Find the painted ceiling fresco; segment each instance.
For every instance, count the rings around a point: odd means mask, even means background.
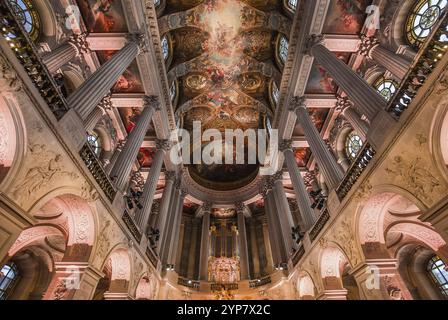
[[[273,78],[279,83],[281,79],[281,71],[275,60],[275,41],[279,33],[288,34],[291,26],[291,21],[277,10],[281,1],[267,0],[241,1],[237,0],[207,0],[199,2],[194,1],[168,0],[165,12],[159,20],[159,28],[162,35],[168,35],[172,42],[173,54],[172,61],[168,61],[168,79],[170,84],[177,79],[179,86],[179,94],[177,106],[178,113],[184,116],[184,128],[191,129],[193,121],[201,121],[203,130],[211,128],[218,130],[256,128],[260,127],[260,114],[268,109],[269,93],[269,83]],[[201,165],[189,166],[190,174],[195,181],[207,187],[220,190],[232,190],[243,185],[255,177],[258,171],[258,165]]]
[[[148,168],[150,168],[152,165],[154,157],[156,153],[156,149],[154,148],[141,148],[139,151],[137,158],[138,161],[141,167]]]
[[[371,2],[371,0],[332,0],[330,5],[326,22],[322,33],[331,34],[358,34],[362,29],[366,16],[366,8]]]
[[[311,155],[311,152],[309,148],[296,148],[294,152],[297,164],[300,167],[306,167]]]
[[[130,133],[134,128],[137,122],[138,118],[141,113],[141,109],[139,108],[119,108],[119,113],[124,126],[127,133]],[[155,132],[154,127],[152,122],[149,129],[148,128],[147,136],[155,136]]]
[[[77,0],[78,6],[84,21],[89,32],[101,33],[114,32],[119,33],[128,31],[127,27],[121,2],[120,0]]]
[[[112,89],[112,93],[143,93],[144,90],[139,72],[138,66],[136,61],[134,60],[124,73],[120,76],[118,80]],[[113,57],[112,56],[117,52],[116,51],[108,50],[110,51],[96,51],[99,60],[101,64],[103,64]]]
[[[311,70],[308,82],[306,89],[306,94],[327,94],[336,93],[337,87],[333,80],[326,70],[321,66],[317,63],[314,63]],[[346,63],[350,60],[351,53],[343,52],[338,52],[334,54],[336,54],[338,58]]]

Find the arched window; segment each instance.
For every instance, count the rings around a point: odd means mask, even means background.
[[[394,81],[389,79],[385,79],[384,77],[380,77],[377,81],[374,86],[383,97],[388,101],[390,101],[394,95],[397,90],[397,85]]]
[[[407,20],[406,25],[406,37],[409,43],[413,46],[420,46],[430,34],[433,28],[442,14],[448,3],[448,0],[420,0],[413,8],[410,13]]]
[[[285,36],[281,36],[279,42],[279,46],[278,50],[279,56],[283,64],[286,60],[288,55],[289,43],[286,37]]]
[[[39,16],[32,3],[28,0],[8,0],[11,5],[12,6],[16,16],[32,40],[35,41],[38,39],[39,35],[40,25],[40,21]]]
[[[287,3],[287,7],[292,11],[295,11],[297,7],[297,4],[298,0],[287,0],[286,3]]]
[[[3,266],[0,272],[0,300],[6,300],[9,294],[11,293],[20,277],[19,271],[16,264],[12,262]]]
[[[169,56],[169,45],[167,36],[166,35],[162,37],[161,42],[162,53],[165,60],[167,60]]]
[[[153,2],[155,7],[157,7],[161,4],[161,0],[154,0]]]
[[[272,98],[276,106],[278,105],[280,97],[280,92],[275,81],[273,81],[272,84],[271,92]]]
[[[427,265],[427,271],[433,281],[440,291],[444,297],[448,298],[448,272],[447,267],[443,261],[436,255],[431,259],[429,261]]]
[[[345,146],[345,150],[347,157],[351,160],[355,159],[358,154],[362,148],[363,144],[363,142],[360,136],[354,131],[353,131],[347,136]]]
[[[101,153],[102,148],[101,144],[101,140],[97,133],[93,132],[92,133],[88,135],[87,139],[90,146],[96,155],[97,156],[99,157]]]

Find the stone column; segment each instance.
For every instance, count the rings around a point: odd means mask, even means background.
[[[118,141],[117,145],[109,162],[106,169],[106,173],[110,175],[111,172],[119,156],[125,145],[126,141],[127,140],[122,140]]]
[[[84,122],[84,127],[86,130],[86,132],[92,132],[107,110],[111,110],[113,106],[112,102],[110,98],[110,94],[105,97],[102,100],[92,113],[90,113],[86,120]]]
[[[150,224],[154,229],[158,229],[160,235],[163,234],[168,213],[169,204],[173,190],[174,183],[176,178],[176,175],[174,171],[166,171],[165,174],[165,184],[161,200],[158,214],[156,215],[151,214],[150,220]]]
[[[171,239],[170,239],[168,256],[167,263],[171,265],[175,265],[176,263],[177,252],[182,218],[184,200],[188,193],[186,190],[181,188],[179,191],[180,193],[179,195],[175,213],[173,227],[170,231]]]
[[[341,168],[337,163],[335,159],[320,135],[311,119],[308,111],[304,103],[304,98],[295,98],[294,104],[294,109],[298,119],[304,131],[312,152],[325,179],[326,183],[330,189],[335,189],[343,178],[343,173]]]
[[[281,231],[282,237],[283,242],[286,250],[287,257],[293,253],[293,247],[295,247],[292,237],[292,229],[294,226],[294,224],[291,212],[284,189],[282,181],[282,171],[272,177],[274,182],[273,188],[272,190],[276,204],[277,208],[277,214]]]
[[[377,38],[373,37],[368,37],[362,34],[358,53],[362,55],[384,67],[385,69],[389,71],[399,79],[403,79],[407,73],[409,69],[411,62],[403,56],[395,53],[381,46],[380,42]]]
[[[237,217],[238,239],[239,252],[240,264],[240,274],[242,280],[249,278],[249,259],[247,238],[245,218],[244,213],[245,205],[242,203],[237,203],[236,206]]]
[[[95,71],[73,94],[68,97],[67,101],[70,107],[77,111],[83,122],[99,103],[104,96],[106,96],[118,79],[135,59],[139,53],[144,38],[140,35],[131,35],[127,44],[108,61]]]
[[[65,43],[59,46],[50,52],[47,53],[42,56],[42,60],[47,67],[50,73],[54,73],[62,67],[81,54],[90,53],[89,45],[86,39],[88,33],[82,33],[80,34],[74,34],[70,36],[69,40]]]
[[[336,110],[341,111],[342,115],[347,119],[353,128],[359,135],[363,141],[366,141],[368,131],[369,127],[365,121],[361,119],[360,115],[356,112],[348,99],[348,97],[344,97],[338,96],[337,101]]]
[[[142,209],[138,210],[135,217],[135,223],[139,226],[141,231],[145,232],[149,219],[150,213],[154,198],[157,186],[163,164],[166,151],[169,150],[170,145],[168,140],[157,140],[157,151],[155,155],[143,190],[142,201]],[[134,157],[129,159],[135,159]]]
[[[311,207],[311,201],[307,192],[304,180],[297,165],[296,161],[292,147],[292,140],[284,140],[280,146],[280,151],[282,151],[284,155],[287,166],[294,189],[296,196],[297,202],[303,223],[305,224],[306,231],[310,229],[314,225],[316,218],[314,211]]]
[[[201,280],[208,281],[208,263],[209,257],[210,235],[210,219],[212,207],[212,204],[207,202],[203,204],[202,211],[203,211],[202,224],[201,245],[200,258],[199,275]]]
[[[322,35],[312,35],[309,44],[309,52],[317,61],[331,76],[334,80],[349,97],[352,102],[356,105],[367,118],[370,121],[375,118],[378,112],[385,109],[387,105],[387,101],[368,83],[360,76],[356,73],[346,64],[324,46]]]
[[[163,226],[163,233],[160,233],[159,250],[159,256],[163,264],[166,264],[168,258],[169,248],[170,239],[174,222],[174,218],[176,214],[176,208],[177,208],[180,195],[180,180],[176,179],[173,185],[170,199],[168,201],[167,214],[166,219]]]
[[[139,118],[136,126],[127,137],[127,141],[114,166],[111,172],[111,176],[117,187],[120,191],[124,189],[128,180],[132,167],[140,149],[152,119],[154,113],[159,107],[157,98],[153,96],[150,97],[146,96],[144,103],[144,108]]]

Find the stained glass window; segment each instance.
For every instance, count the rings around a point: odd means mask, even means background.
[[[287,5],[291,10],[295,11],[297,7],[297,4],[298,0],[289,0],[287,1]]]
[[[88,142],[90,146],[97,156],[99,156],[101,153],[101,141],[98,135],[94,131],[93,133],[89,134],[87,138]]]
[[[20,21],[25,30],[33,41],[35,41],[39,38],[40,20],[38,14],[33,5],[31,1],[27,0],[8,0],[12,7],[18,20]]]
[[[358,154],[362,148],[363,144],[363,142],[360,136],[354,131],[347,135],[345,148],[348,158],[352,160],[355,159]]]
[[[274,101],[276,105],[278,105],[280,97],[280,92],[278,88],[276,83],[274,82],[272,82],[272,98]]]
[[[288,55],[289,44],[287,38],[283,36],[281,36],[279,44],[279,56],[282,62],[285,63],[286,60]]]
[[[410,13],[407,20],[406,25],[406,35],[407,39],[411,45],[416,46],[420,46],[430,34],[433,28],[437,22],[439,18],[443,13],[448,3],[448,0],[420,0],[413,8]]]
[[[375,84],[375,87],[381,95],[382,96],[389,102],[394,95],[397,90],[397,84],[392,80],[381,77]]]
[[[169,47],[168,40],[167,36],[163,36],[161,40],[161,44],[162,52],[164,59],[167,60],[169,56]]]
[[[431,278],[439,289],[443,296],[448,297],[448,271],[447,267],[443,261],[436,255],[431,259],[429,261],[427,265],[427,270]]]
[[[19,271],[16,264],[12,263],[10,263],[3,266],[0,272],[0,300],[6,300],[8,296],[11,292],[16,284],[18,279],[20,278]]]

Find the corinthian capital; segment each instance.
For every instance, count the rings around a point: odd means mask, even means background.
[[[75,34],[71,35],[68,41],[71,44],[76,48],[78,55],[87,53],[91,53],[87,39],[87,32],[84,32],[80,34]]]
[[[336,107],[336,111],[339,111],[343,113],[347,108],[351,107],[351,103],[347,96],[343,97],[339,95],[337,97]]]
[[[306,99],[304,96],[298,97],[300,96],[295,96],[292,100],[289,106],[289,110],[293,112],[296,112],[298,108],[306,108],[306,103],[305,105]]]
[[[292,145],[293,141],[291,140],[284,140],[280,143],[279,148],[279,149],[282,153],[283,152],[287,150],[292,150]]]
[[[161,139],[157,139],[156,142],[156,146],[157,150],[169,151],[171,149],[172,143],[168,140]]]
[[[158,96],[152,95],[151,96],[145,95],[143,98],[143,105],[146,109],[146,107],[150,107],[156,109],[156,110],[160,110],[160,102]]]
[[[358,49],[358,53],[370,59],[372,59],[371,54],[373,49],[380,45],[380,43],[378,39],[374,37],[368,37],[365,35],[361,35],[361,41]]]
[[[324,38],[322,34],[314,34],[309,37],[305,47],[305,53],[309,55],[313,55],[311,53],[312,48],[317,45],[325,43],[324,42]]]

